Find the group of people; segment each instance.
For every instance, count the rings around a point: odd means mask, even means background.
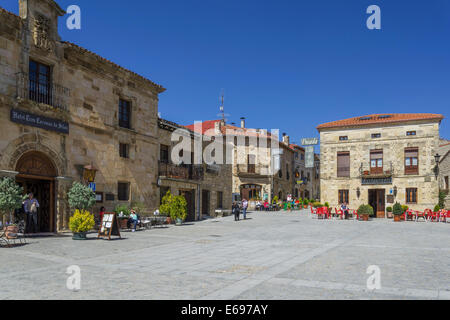
[[[137,213],[133,208],[130,212],[130,215],[127,222],[127,228],[129,229],[131,228],[132,232],[135,232],[138,224],[140,222],[139,217]],[[99,219],[101,223],[101,220],[102,222],[103,216],[106,212],[106,211],[105,207],[101,207],[99,214]]]
[[[245,199],[243,199],[241,204],[240,206],[237,202],[233,202],[232,207],[232,212],[235,218],[235,221],[239,221],[240,219],[240,214],[242,209],[243,217],[243,219],[246,220],[247,211],[248,207],[248,201]]]

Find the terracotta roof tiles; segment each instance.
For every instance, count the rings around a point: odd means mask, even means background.
[[[397,123],[414,121],[425,120],[437,120],[441,121],[445,117],[439,114],[421,113],[412,113],[410,114],[376,114],[370,115],[351,118],[343,120],[335,121],[322,124],[317,127],[318,130],[329,128],[349,127],[362,126],[377,124],[382,124]]]

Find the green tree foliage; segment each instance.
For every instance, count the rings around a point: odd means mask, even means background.
[[[362,205],[358,208],[358,212],[360,215],[367,214],[370,216],[372,216],[374,215],[374,211],[372,206],[368,205]]]
[[[122,204],[121,205],[117,205],[114,210],[114,211],[116,214],[118,218],[122,212],[123,217],[129,217],[131,212],[130,208],[126,205]]]
[[[440,208],[445,208],[445,203],[446,193],[442,191],[440,191],[439,194],[439,203],[438,203]]]
[[[71,209],[77,209],[81,211],[83,210],[87,210],[91,208],[95,205],[96,201],[95,194],[89,187],[77,182],[75,182],[71,188],[68,194],[68,199],[69,205]]]
[[[180,195],[181,196],[175,196],[171,194],[170,189],[162,199],[162,202],[159,209],[162,215],[170,216],[174,220],[178,218],[185,221],[187,214],[187,203],[184,197]]]
[[[401,204],[397,202],[397,203],[394,204],[393,209],[393,214],[396,215],[402,215],[403,213],[404,212]]]
[[[21,208],[23,202],[25,198],[23,194],[23,188],[16,183],[14,179],[7,177],[0,180],[0,215],[2,216],[9,213],[9,221],[12,222],[13,210]]]

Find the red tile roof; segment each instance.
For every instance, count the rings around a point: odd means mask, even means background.
[[[356,117],[322,124],[317,127],[318,130],[328,128],[348,127],[361,126],[376,124],[382,124],[397,123],[414,121],[425,120],[437,120],[441,121],[445,117],[439,114],[421,113],[413,113],[411,114],[378,114]]]

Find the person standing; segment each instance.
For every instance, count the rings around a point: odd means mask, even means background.
[[[235,221],[239,221],[240,215],[240,210],[239,206],[235,201],[232,206],[232,213],[233,213],[235,217]]]
[[[37,233],[38,229],[38,213],[37,213],[39,206],[39,202],[34,197],[33,193],[28,194],[28,199],[23,202],[23,207],[27,217],[26,218],[26,225],[27,233]]]
[[[245,199],[244,198],[242,202],[243,216],[244,220],[246,220],[246,215],[248,207],[248,201]]]

